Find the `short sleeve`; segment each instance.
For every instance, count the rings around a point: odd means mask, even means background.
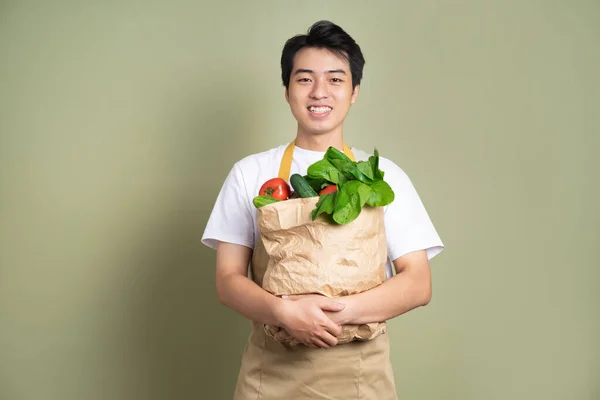
[[[219,241],[232,243],[242,245],[250,248],[254,248],[254,222],[246,188],[241,169],[236,163],[226,178],[224,183],[218,195],[201,240],[202,243],[215,250]]]
[[[389,164],[381,168],[385,173],[384,178],[395,192],[395,200],[385,209],[385,222],[388,250],[388,255],[392,261],[410,252],[421,250],[426,250],[429,260],[438,254],[445,248],[439,236],[412,182],[403,170],[389,160]]]

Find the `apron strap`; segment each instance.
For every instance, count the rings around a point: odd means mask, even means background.
[[[293,155],[295,144],[295,139],[291,141],[291,142],[285,150],[281,161],[280,166],[278,177],[283,179],[287,182],[289,180]],[[349,147],[343,142],[343,151],[352,161],[356,161],[355,157],[353,153]]]

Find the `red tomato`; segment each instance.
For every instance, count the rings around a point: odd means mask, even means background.
[[[274,198],[280,200],[287,200],[289,196],[290,192],[290,187],[286,181],[280,178],[272,178],[264,183],[261,187],[259,191],[259,196],[266,196]]]
[[[337,185],[330,185],[326,187],[319,192],[319,195],[321,195],[333,193],[337,191]]]

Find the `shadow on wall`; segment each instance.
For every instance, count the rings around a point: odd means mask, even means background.
[[[145,243],[140,245],[134,268],[141,273],[150,274],[144,293],[138,296],[140,303],[131,307],[136,321],[129,331],[136,350],[132,354],[136,359],[134,364],[143,370],[145,399],[224,399],[232,396],[246,339],[250,331],[250,323],[218,301],[215,286],[215,268],[216,252],[201,244],[200,240],[217,195],[229,170],[252,139],[244,135],[253,124],[252,99],[248,99],[237,89],[225,87],[221,84],[215,83],[201,88],[188,89],[190,98],[180,95],[174,122],[179,138],[170,160],[180,166],[176,169],[182,174],[170,188],[173,192],[168,203],[169,209],[160,210],[160,222],[153,221],[153,227],[161,227],[149,231]]]

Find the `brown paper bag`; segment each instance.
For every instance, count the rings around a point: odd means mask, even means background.
[[[383,207],[363,207],[359,217],[348,224],[340,225],[331,222],[329,215],[321,214],[316,220],[312,221],[312,212],[320,198],[313,197],[287,200],[262,207],[257,210],[257,221],[267,259],[266,271],[262,280],[262,287],[267,291],[277,296],[316,293],[332,298],[359,293],[370,289],[382,283],[385,279],[385,267],[387,259],[387,251]],[[371,340],[387,330],[384,321],[362,325],[345,325],[337,343],[344,343],[356,340]],[[265,331],[271,339],[281,328],[265,325]],[[282,341],[290,343],[292,338],[288,335]]]

